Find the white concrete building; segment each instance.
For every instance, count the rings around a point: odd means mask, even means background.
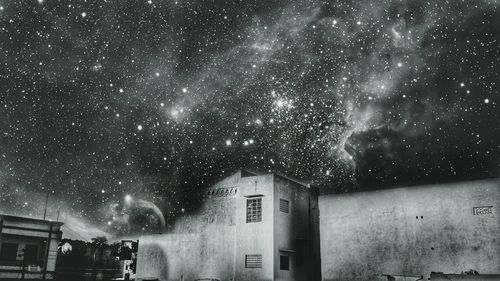
[[[441,280],[450,276],[462,280],[499,280],[500,266],[500,179],[488,179],[338,194],[324,194],[318,197],[318,189],[275,173],[257,174],[242,170],[209,187],[199,209],[178,219],[174,230],[167,234],[140,237],[137,277],[189,281],[201,278],[244,281],[249,280],[332,281],[385,280]],[[470,270],[477,271],[480,275],[465,275]]]
[[[193,280],[199,278],[215,278],[221,280],[285,280],[310,281],[321,280],[320,273],[318,193],[316,188],[273,173],[261,175],[242,170],[212,185],[207,191],[197,212],[182,217],[177,220],[175,230],[167,234],[143,236],[139,238],[140,242],[137,271],[137,278],[158,278],[162,280]]]

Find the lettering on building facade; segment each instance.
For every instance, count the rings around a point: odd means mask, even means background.
[[[235,187],[223,187],[225,188],[220,188],[208,190],[206,195],[208,196],[206,197],[227,197],[236,195],[237,191],[237,188]]]
[[[493,214],[493,206],[481,206],[479,207],[473,207],[473,214],[476,215],[486,215]]]

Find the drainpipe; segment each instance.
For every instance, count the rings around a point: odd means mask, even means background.
[[[236,269],[236,256],[237,252],[236,248],[237,244],[237,237],[236,233],[237,227],[237,222],[235,223],[234,234],[234,245],[233,262],[233,276],[232,281],[236,280],[235,279]]]

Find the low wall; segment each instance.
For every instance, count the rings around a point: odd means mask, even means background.
[[[321,196],[319,202],[321,212],[320,223],[322,275],[323,280],[388,280],[382,274],[424,275],[427,280],[431,272],[443,272],[458,273],[472,269],[484,274],[500,273],[500,228],[498,210],[500,206],[500,181],[496,179],[434,185],[409,187],[376,191]]]

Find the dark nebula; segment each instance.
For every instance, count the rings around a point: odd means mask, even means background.
[[[158,223],[150,204],[161,209],[170,225],[177,214],[196,207],[200,191],[220,176],[241,167],[259,171],[274,171],[314,182],[326,192],[343,192],[412,184],[497,176],[500,170],[500,113],[498,109],[500,80],[500,6],[497,1],[282,1],[200,1],[196,0],[76,1],[35,0],[23,1],[0,1],[0,211],[40,217],[43,194],[50,193],[50,216],[55,217],[58,210],[112,233],[124,232],[123,215],[118,218],[109,209],[124,204],[125,197],[141,203],[140,212],[121,210],[139,220],[146,216],[153,226]]]

